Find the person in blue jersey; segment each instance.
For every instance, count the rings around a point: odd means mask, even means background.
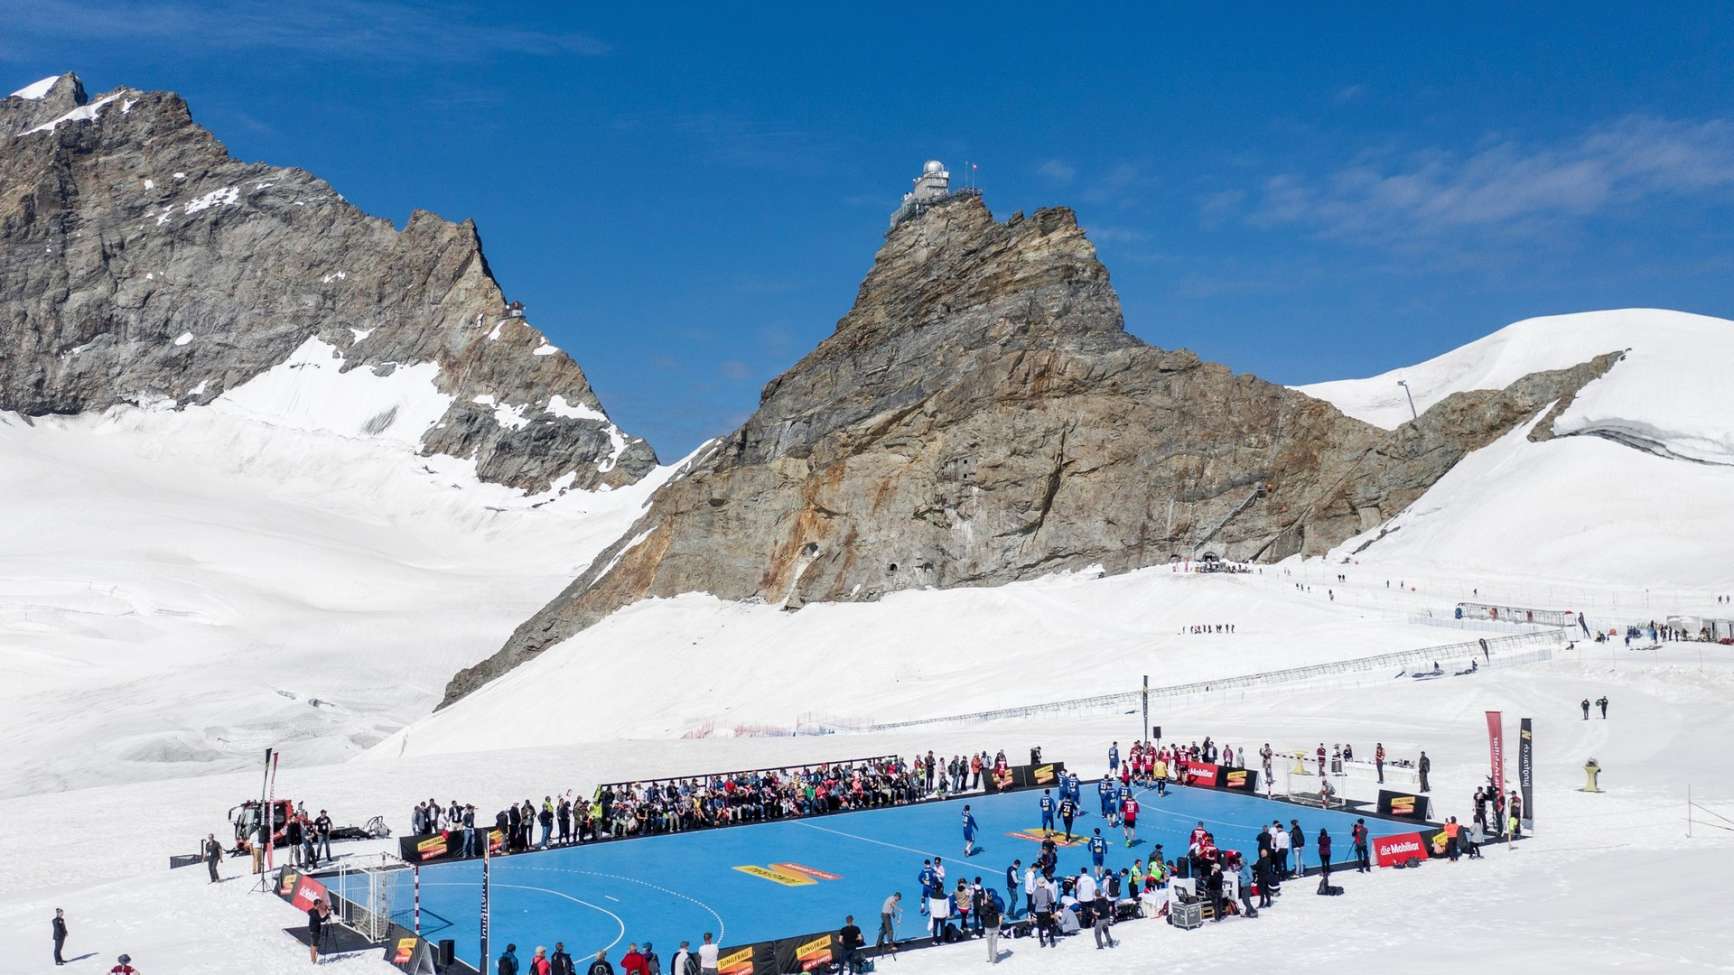
[[[1108,766],[1111,778],[1117,773],[1120,762],[1120,755],[1117,740],[1111,744],[1108,753]]]
[[[1104,871],[1107,842],[1102,835],[1100,828],[1096,828],[1089,842],[1088,847],[1095,873],[1098,878],[1102,876]]]
[[[1041,813],[1041,827],[1045,835],[1054,833],[1055,817],[1055,801],[1051,793],[1051,789],[1045,789],[1039,801]]]
[[[962,829],[964,841],[964,853],[966,857],[973,856],[975,849],[974,842],[978,827],[970,805],[966,804],[963,808],[962,815]]]
[[[933,892],[939,882],[937,875],[934,870],[931,859],[927,859],[924,863],[916,878],[922,891],[919,908],[919,912],[924,915],[927,913],[927,902],[933,896]]]
[[[1111,809],[1113,798],[1113,793],[1115,788],[1114,781],[1111,776],[1105,776],[1098,782],[1098,795],[1101,813],[1105,819],[1111,819]]]

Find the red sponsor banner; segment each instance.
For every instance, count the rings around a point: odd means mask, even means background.
[[[1413,860],[1428,859],[1428,854],[1424,838],[1420,832],[1408,833],[1376,838],[1374,842],[1374,854],[1376,864],[1381,867],[1390,866],[1398,866]]]
[[[1191,785],[1213,787],[1217,784],[1218,773],[1218,765],[1210,763],[1189,762],[1186,767],[1186,783]]]
[[[306,911],[313,907],[316,900],[327,898],[328,891],[325,885],[312,877],[303,876],[299,878],[291,902],[299,910]]]
[[[1492,785],[1495,793],[1502,796],[1505,792],[1504,779],[1504,764],[1502,730],[1502,711],[1486,711],[1486,716],[1490,745],[1490,754]]]
[[[817,880],[834,881],[843,879],[840,875],[816,869],[795,862],[780,862],[771,864],[773,868],[788,872],[807,876]]]

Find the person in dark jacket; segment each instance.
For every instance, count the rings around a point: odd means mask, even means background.
[[[513,942],[507,946],[506,951],[502,953],[497,962],[497,975],[519,975],[519,964],[515,954],[516,946]]]
[[[1317,849],[1321,867],[1321,883],[1328,886],[1331,869],[1332,839],[1327,830],[1321,827],[1317,839]]]
[[[204,843],[203,855],[208,867],[210,883],[216,883],[220,881],[218,869],[223,849],[222,844],[215,840],[214,834],[208,834],[207,839]]]
[[[1263,908],[1271,906],[1273,889],[1278,882],[1279,871],[1275,861],[1268,850],[1261,850],[1259,859],[1255,867],[1255,874],[1259,890],[1259,907]]]
[[[564,948],[563,942],[557,941],[550,959],[552,975],[576,975],[573,961],[570,955]]]
[[[58,966],[65,965],[62,955],[64,946],[68,936],[68,932],[63,909],[56,908],[52,923],[53,951],[54,962]]]
[[[1204,892],[1212,907],[1213,923],[1220,921],[1226,912],[1226,901],[1224,897],[1224,882],[1219,862],[1211,866],[1210,872],[1205,878],[1204,885]]]
[[[595,958],[586,971],[586,975],[614,975],[615,970],[613,966],[605,957],[605,951],[599,950]]]
[[[1371,872],[1369,842],[1369,831],[1363,818],[1358,818],[1352,830],[1352,840],[1357,863],[1357,871],[1362,873]]]
[[[308,911],[308,931],[310,942],[310,959],[314,964],[318,964],[319,958],[319,952],[324,931],[324,926],[330,915],[330,909],[323,898],[317,898]]]
[[[1419,788],[1420,792],[1425,793],[1430,791],[1430,787],[1428,778],[1431,768],[1431,764],[1430,760],[1424,751],[1422,751],[1417,765],[1420,783]]]

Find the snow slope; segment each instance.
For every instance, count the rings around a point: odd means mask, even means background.
[[[1535,443],[1526,438],[1539,417],[1462,460],[1417,501],[1383,525],[1344,543],[1328,555],[1327,562],[1355,559],[1357,574],[1475,578],[1487,594],[1536,589],[1536,582],[1620,582],[1632,587],[1698,589],[1698,595],[1667,607],[1674,610],[1715,612],[1714,596],[1734,589],[1734,559],[1729,558],[1729,543],[1734,537],[1734,467],[1670,460],[1597,437],[1566,437]],[[1561,604],[1537,594],[1518,598],[1527,605]],[[1574,592],[1562,605],[1582,607],[1586,596]]]
[[[1457,391],[1501,388],[1532,372],[1568,367],[1609,352],[1625,353],[1603,377],[1588,383],[1553,423],[1553,440],[1526,440],[1539,415],[1529,424],[1466,458],[1405,511],[1330,553],[1332,563],[1353,557],[1365,570],[1496,583],[1504,591],[1536,588],[1536,583],[1701,590],[1692,609],[1714,610],[1713,594],[1734,588],[1734,561],[1726,557],[1734,533],[1734,383],[1728,382],[1727,365],[1734,362],[1734,322],[1678,312],[1634,309],[1527,319],[1424,363],[1369,378],[1297,387],[1361,419],[1390,429],[1410,419],[1400,379],[1407,381],[1421,411]]]
[[[1609,352],[1630,350],[1607,376],[1589,385],[1555,426],[1558,433],[1605,433],[1639,440],[1682,458],[1734,465],[1734,385],[1728,382],[1725,365],[1734,361],[1734,321],[1663,310],[1628,309],[1528,319],[1509,325],[1481,339],[1417,365],[1363,379],[1336,381],[1296,387],[1299,391],[1332,403],[1346,414],[1388,429],[1410,420],[1408,402],[1398,380],[1407,381],[1417,409],[1423,412],[1455,391],[1502,388],[1530,373],[1568,367]]]
[[[337,761],[359,752],[430,709],[451,673],[490,652],[632,522],[645,498],[675,469],[666,467],[627,489],[592,493],[555,490],[537,498],[476,479],[472,462],[414,452],[421,432],[444,412],[445,399],[422,368],[339,373],[327,350],[304,348],[287,362],[200,408],[116,408],[103,415],[35,419],[0,413],[0,704],[0,796],[237,768],[271,743],[295,742],[309,761]]]
[[[374,748],[373,755],[417,755],[571,743],[629,732],[636,737],[661,737],[758,725],[791,728],[808,720],[850,726],[959,714],[1134,690],[1145,673],[1156,687],[1470,640],[1475,636],[1409,621],[1428,604],[1375,594],[1337,603],[1323,583],[1304,593],[1278,569],[1238,576],[1192,574],[1161,567],[1103,579],[1091,572],[999,587],[899,592],[875,603],[810,604],[794,614],[770,605],[730,603],[700,593],[634,603],[449,707],[418,722]],[[1234,624],[1234,634],[1190,634],[1191,625]]]

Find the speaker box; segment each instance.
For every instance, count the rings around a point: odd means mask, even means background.
[[[439,967],[443,970],[453,965],[455,961],[455,939],[443,939],[438,942],[437,958]]]

